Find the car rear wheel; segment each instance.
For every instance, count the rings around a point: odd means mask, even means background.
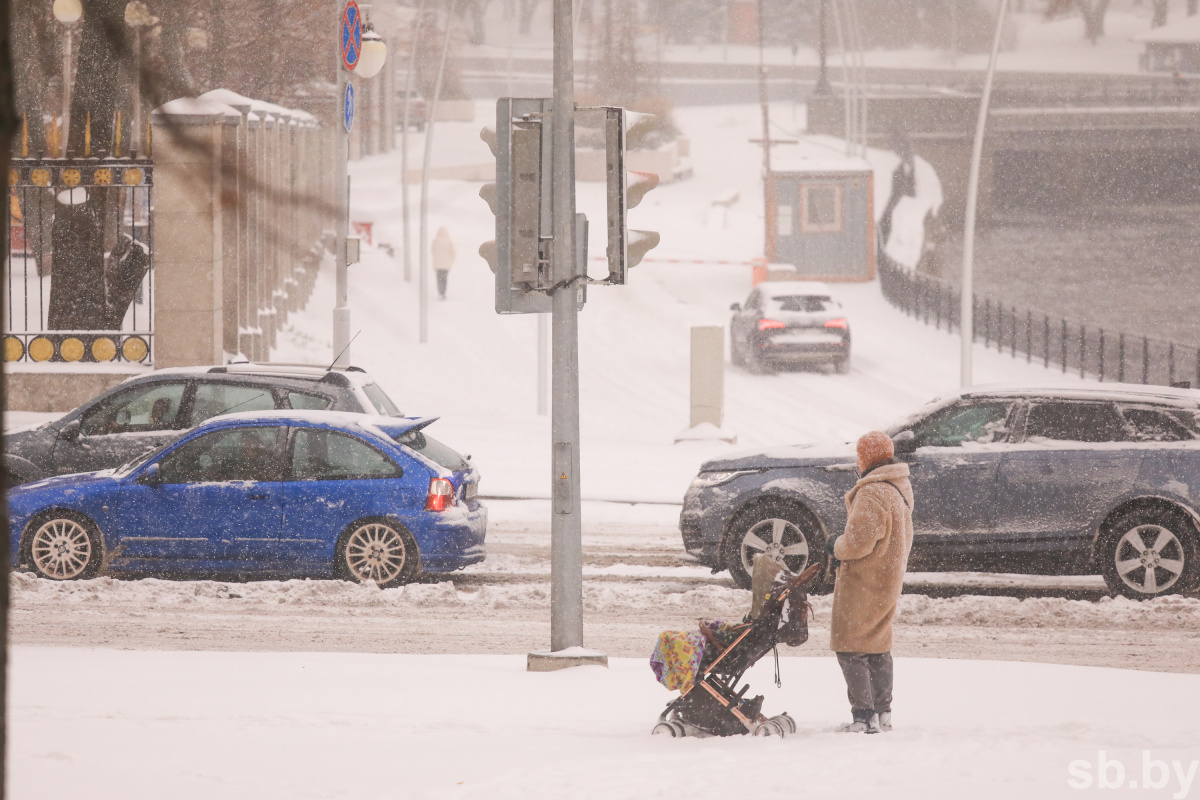
[[[848,356],[835,360],[834,365],[834,371],[838,374],[848,374],[850,370],[850,360]]]
[[[381,588],[388,588],[406,583],[414,577],[418,569],[419,555],[416,543],[410,533],[401,526],[387,521],[373,520],[356,523],[343,537],[337,551],[337,565],[339,573],[344,577],[364,583],[373,582]]]
[[[1200,583],[1200,545],[1195,528],[1183,515],[1166,509],[1142,509],[1125,513],[1112,521],[1099,542],[1098,555],[1101,561],[1103,575],[1110,591],[1134,599],[1146,599],[1188,590]]]
[[[788,570],[797,574],[815,561],[822,562],[825,537],[804,511],[786,502],[772,501],[754,506],[739,514],[731,521],[723,548],[723,561],[735,583],[743,589],[750,589],[754,557],[764,554],[781,559]]]
[[[61,581],[92,578],[99,570],[104,555],[100,535],[94,524],[85,518],[59,513],[37,522],[28,540],[29,559],[36,574],[47,579]]]

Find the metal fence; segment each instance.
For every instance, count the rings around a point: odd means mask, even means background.
[[[10,196],[4,276],[7,297],[2,312],[4,361],[9,362],[62,363],[153,362],[153,163],[147,159],[111,158],[56,159],[13,158],[8,177]],[[82,258],[66,244],[89,234],[102,253],[82,274],[75,264],[55,270],[56,247],[60,258]],[[62,207],[90,202],[87,208],[101,211],[76,216],[75,228],[69,227]],[[71,300],[88,304],[90,313],[72,313]],[[65,216],[57,232],[54,226],[59,213]],[[80,319],[88,320],[90,325],[70,324]],[[93,226],[81,235],[79,226]]]
[[[1022,308],[976,293],[973,300],[974,318],[974,339],[1011,356],[1098,380],[1147,384],[1200,386],[1200,347],[1108,329],[1028,308]],[[882,291],[886,299],[910,316],[939,328],[961,330],[961,291],[941,280],[918,274],[893,262],[882,253],[878,269]]]

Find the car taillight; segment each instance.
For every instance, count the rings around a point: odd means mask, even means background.
[[[763,331],[770,329],[782,329],[786,327],[785,323],[781,321],[766,319],[761,319],[758,324],[758,330]]]
[[[848,324],[846,318],[839,318],[837,319],[829,320],[824,323],[825,328],[833,328],[848,329]]]
[[[447,505],[453,505],[454,493],[454,486],[450,480],[443,478],[433,478],[430,484],[426,507],[427,511],[439,512],[444,511]]]

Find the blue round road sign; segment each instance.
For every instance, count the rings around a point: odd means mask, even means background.
[[[348,70],[354,70],[359,60],[362,43],[362,31],[361,14],[356,0],[349,0],[344,8],[341,23],[341,53],[344,67]]]
[[[355,91],[352,84],[347,83],[345,91],[343,112],[344,116],[344,125],[346,132],[351,132],[355,114]]]

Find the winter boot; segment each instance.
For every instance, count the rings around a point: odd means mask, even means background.
[[[839,728],[839,732],[850,733],[880,733],[879,719],[873,710],[864,712],[854,712],[854,722]]]
[[[891,711],[886,711],[878,713],[878,723],[880,731],[885,732],[890,732],[893,730],[892,721],[892,715]]]

